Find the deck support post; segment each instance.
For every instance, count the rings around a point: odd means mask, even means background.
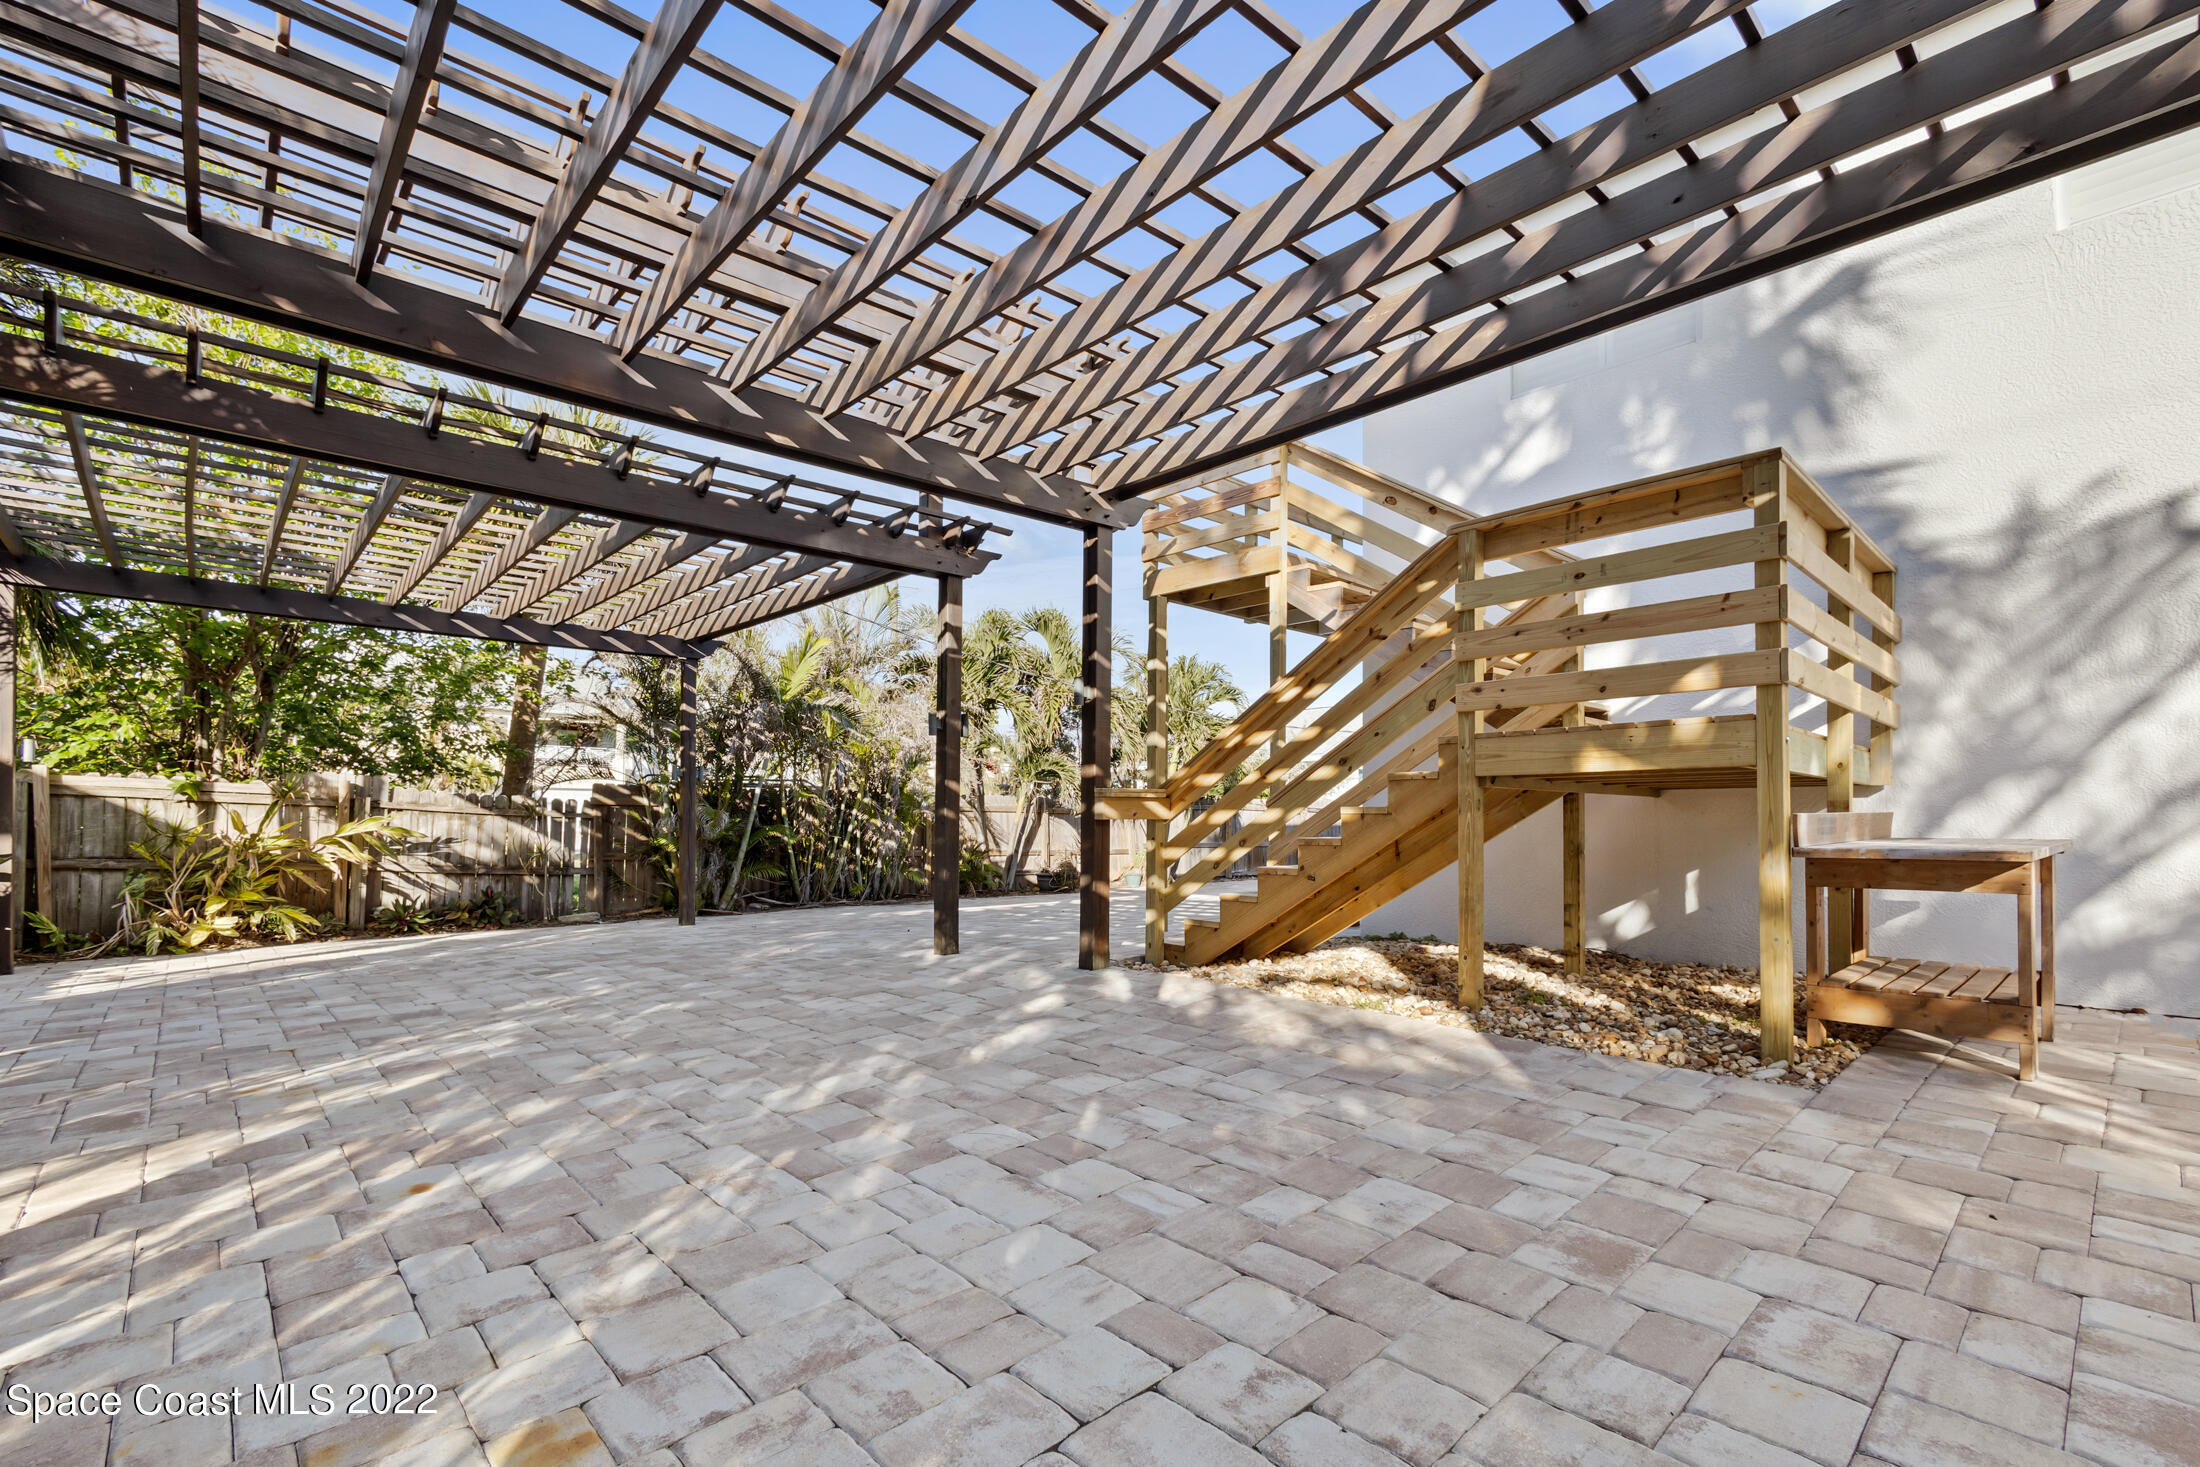
[[[935,780],[930,869],[935,955],[959,954],[959,912],[962,728],[962,579],[944,575],[939,578],[936,647]]]
[[[1562,795],[1563,941],[1565,971],[1577,978],[1586,974],[1585,877],[1585,847],[1586,841],[1585,796],[1578,792]]]
[[[1288,477],[1289,451],[1288,446],[1278,451],[1272,484],[1274,503],[1271,539],[1276,552],[1275,569],[1268,579],[1269,676],[1271,686],[1280,681],[1288,670],[1289,579],[1291,555],[1290,500]],[[1287,732],[1280,732],[1271,747],[1271,756],[1280,751],[1287,737]]]
[[[1847,812],[1853,808],[1855,781],[1855,714],[1829,702],[1826,721],[1827,761],[1825,781],[1825,807],[1828,812]],[[1836,971],[1854,962],[1857,949],[1857,892],[1844,891],[1829,901],[1825,921],[1830,966]],[[1848,530],[1828,531],[1826,548],[1829,558],[1842,570],[1854,570],[1854,534]],[[1829,594],[1827,613],[1844,628],[1853,627],[1853,607]],[[1828,647],[1824,662],[1830,672],[1848,668],[1849,660]]]
[[[1586,817],[1585,794],[1570,791],[1562,796],[1562,915],[1564,964],[1566,973],[1579,978],[1586,975],[1586,922],[1585,911]],[[1586,704],[1577,702],[1569,706],[1562,716],[1563,727],[1576,728],[1586,725]],[[1584,653],[1578,649],[1561,665],[1564,671],[1578,673],[1584,669]],[[1568,612],[1579,615],[1585,604],[1579,594],[1567,599]]]
[[[1482,710],[1459,707],[1455,698],[1457,737],[1457,835],[1458,927],[1457,1002],[1464,1008],[1479,1008],[1484,1002],[1485,854],[1484,790],[1476,764],[1476,744],[1486,716]],[[1468,606],[1470,587],[1483,575],[1483,538],[1480,529],[1467,528],[1457,532],[1457,594],[1454,635],[1463,651],[1467,636],[1484,629],[1485,615],[1481,606]],[[1481,681],[1487,670],[1485,658],[1454,656],[1454,688],[1463,688]]]
[[[1758,862],[1761,1057],[1767,1063],[1792,1059],[1794,1049],[1794,983],[1791,836],[1792,803],[1789,740],[1788,686],[1783,675],[1780,681],[1758,684],[1755,711],[1756,823]],[[1757,525],[1781,525],[1786,521],[1787,499],[1784,457],[1769,453],[1752,462],[1747,472]],[[1769,558],[1756,562],[1755,583],[1758,588],[1784,588],[1789,584],[1785,558]],[[1755,626],[1758,651],[1784,652],[1788,641],[1785,621],[1763,621]]]
[[[1108,967],[1110,864],[1108,826],[1097,810],[1100,789],[1108,782],[1111,761],[1112,561],[1112,529],[1090,524],[1083,529],[1081,762],[1079,820],[1080,854],[1078,967],[1089,972]]]
[[[0,973],[13,973],[23,883],[17,846],[16,797],[16,682],[17,646],[16,590],[12,583],[0,584],[0,923],[4,923],[4,935],[0,935]]]
[[[677,921],[681,926],[693,926],[697,919],[697,848],[699,841],[699,788],[697,761],[698,686],[699,659],[681,658],[679,713],[680,754],[676,865]]]
[[[1168,629],[1167,600],[1149,593],[1146,669],[1147,710],[1145,744],[1145,780],[1148,788],[1160,789],[1168,779],[1169,747],[1168,715],[1169,701]],[[1165,961],[1166,910],[1163,900],[1168,873],[1162,856],[1173,822],[1166,817],[1147,821],[1144,854],[1144,960],[1157,965]]]

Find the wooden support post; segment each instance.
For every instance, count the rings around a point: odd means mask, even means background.
[[[1269,665],[1271,683],[1280,680],[1288,669],[1289,582],[1291,531],[1289,514],[1290,500],[1288,482],[1285,476],[1286,460],[1279,460],[1276,476],[1272,482],[1274,502],[1271,540],[1277,552],[1275,571],[1268,579]]]
[[[1083,533],[1082,656],[1083,701],[1080,708],[1080,796],[1079,969],[1092,971],[1108,966],[1110,859],[1107,823],[1097,813],[1099,793],[1108,780],[1111,755],[1110,696],[1112,648],[1112,530],[1104,526],[1085,526]]]
[[[0,585],[0,923],[4,923],[6,933],[0,939],[0,973],[12,973],[20,913],[21,872],[16,847],[16,592],[13,583]]]
[[[1476,765],[1476,742],[1487,715],[1480,708],[1455,710],[1458,743],[1457,767],[1458,943],[1457,1002],[1464,1008],[1478,1008],[1483,1004],[1485,904],[1484,793]],[[1460,612],[1456,616],[1455,636],[1463,647],[1466,637],[1484,629],[1485,611],[1481,606],[1467,606],[1466,588],[1483,576],[1482,531],[1469,528],[1456,536]],[[1481,682],[1487,671],[1486,658],[1454,656],[1454,687]]]
[[[2039,1037],[2055,1044],[2055,858],[2049,856],[2039,863],[2039,888],[2035,894],[2039,903]]]
[[[680,662],[680,697],[679,710],[680,756],[676,880],[679,926],[695,925],[698,908],[696,870],[699,827],[699,797],[697,759],[698,688],[699,659],[683,658]]]
[[[1794,964],[1792,923],[1791,798],[1788,689],[1783,672],[1782,679],[1758,685],[1755,718],[1756,805],[1757,818],[1761,1056],[1766,1063],[1791,1059],[1794,1051]],[[1757,525],[1782,525],[1787,509],[1784,462],[1775,454],[1755,460],[1747,470]],[[1788,580],[1785,558],[1770,558],[1757,561],[1755,583],[1760,589],[1784,587]],[[1787,644],[1787,623],[1777,620],[1757,623],[1757,650],[1782,652]]]
[[[58,911],[53,888],[53,832],[49,769],[44,765],[34,765],[29,772],[31,821],[27,859],[31,864],[35,905],[31,909],[52,921]],[[2051,954],[2051,939],[2046,947]]]
[[[1824,919],[1828,888],[1806,883],[1803,894],[1805,913],[1804,986],[1806,1014],[1806,1045],[1815,1047],[1824,1042],[1826,1037],[1817,1002],[1818,985],[1827,975],[1827,925]]]
[[[1875,722],[1870,725],[1870,758],[1871,782],[1882,789],[1891,787],[1894,777],[1895,729]],[[1872,578],[1872,590],[1889,609],[1898,611],[1896,571],[1875,572]],[[1875,644],[1890,651],[1898,645],[1898,639],[1892,634],[1874,626],[1871,636]],[[1877,679],[1882,690],[1893,694],[1892,685]]]
[[[2020,1041],[2018,1078],[2021,1082],[2037,1079],[2038,1048],[2042,1031],[2040,1005],[2043,995],[2037,958],[2038,920],[2037,862],[2025,866],[2016,892],[2017,910],[2016,976],[2019,1001],[2025,1005],[2025,1035]]]
[[[1565,970],[1578,978],[1586,973],[1585,865],[1586,824],[1585,819],[1585,796],[1579,793],[1568,793],[1562,796],[1563,932]]]
[[[1828,812],[1847,812],[1853,807],[1855,780],[1855,714],[1829,702],[1826,721],[1827,764],[1825,782],[1825,807]],[[1831,968],[1837,971],[1855,960],[1855,901],[1851,894],[1830,900],[1826,920],[1826,937]],[[1842,570],[1854,569],[1854,533],[1846,528],[1830,531],[1826,539],[1829,558]],[[1839,598],[1828,596],[1828,613],[1844,630],[1853,627],[1853,609]],[[1825,661],[1828,668],[1837,671],[1849,666],[1849,660],[1828,647]]]
[[[930,870],[935,955],[951,955],[959,952],[959,902],[962,730],[962,579],[944,575],[939,578],[936,635],[936,684],[935,781]]]
[[[1585,795],[1576,791],[1562,795],[1562,921],[1565,970],[1578,978],[1586,975],[1586,923],[1585,902],[1586,814]],[[1586,705],[1576,701],[1560,716],[1563,727],[1577,728],[1586,725]],[[1585,653],[1577,649],[1561,666],[1562,671],[1579,673],[1584,669]],[[1567,610],[1578,615],[1584,609],[1583,598],[1577,594],[1567,599]]]
[[[338,925],[353,929],[364,926],[365,871],[360,863],[346,862],[341,864],[334,881],[332,917]],[[339,795],[336,816],[337,824],[342,825],[362,818],[363,795],[358,779],[347,777]]]
[[[1276,552],[1275,569],[1268,578],[1269,674],[1271,687],[1281,681],[1288,670],[1289,577],[1291,554],[1290,498],[1288,480],[1289,452],[1287,447],[1278,451],[1272,485],[1274,501],[1271,540]],[[1284,729],[1270,746],[1271,758],[1280,753],[1288,734]]]
[[[1169,750],[1167,718],[1169,705],[1168,632],[1167,600],[1156,595],[1150,597],[1147,658],[1147,727],[1145,741],[1145,780],[1148,788],[1161,788],[1168,778]],[[1153,965],[1164,962],[1167,912],[1163,899],[1169,871],[1161,856],[1173,823],[1167,818],[1147,821],[1144,869],[1145,900],[1144,921],[1145,960]]]
[[[588,813],[588,837],[592,847],[591,884],[595,895],[594,909],[602,919],[612,916],[611,901],[610,851],[615,821],[615,808],[602,800],[601,795],[592,790],[591,800],[584,807]]]

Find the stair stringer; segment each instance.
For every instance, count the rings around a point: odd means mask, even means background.
[[[1188,922],[1179,959],[1195,964],[1263,956],[1287,948],[1303,950],[1345,929],[1371,911],[1456,861],[1457,785],[1454,739],[1441,745],[1438,771],[1393,775],[1386,806],[1345,812],[1344,836],[1304,840],[1298,867],[1263,867],[1256,894],[1226,896],[1218,922]],[[1558,797],[1549,791],[1491,789],[1485,813],[1485,840],[1494,839]]]
[[[1334,936],[1407,891],[1456,864],[1456,800],[1446,810],[1432,839],[1360,892],[1349,894],[1315,918],[1303,911],[1296,915],[1307,918],[1287,940],[1254,951],[1249,946],[1244,956],[1265,956],[1275,952],[1305,952]],[[1561,798],[1557,793],[1546,791],[1510,790],[1490,792],[1485,808],[1485,843],[1492,841],[1539,810]]]

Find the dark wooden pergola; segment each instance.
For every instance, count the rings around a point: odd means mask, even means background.
[[[538,638],[653,638],[676,656],[733,627],[896,573],[940,577],[939,946],[952,951],[960,589],[984,527],[945,503],[1076,527],[1084,537],[1083,964],[1106,962],[1106,843],[1092,801],[1106,774],[1110,539],[1151,493],[1318,430],[2200,122],[2200,5],[2156,0],[1842,0],[1774,29],[1743,0],[1546,0],[1505,6],[1507,53],[1491,62],[1479,37],[1492,0],[1367,0],[1309,37],[1263,0],[1051,0],[1081,41],[1046,72],[982,34],[966,0],[883,0],[859,35],[833,36],[772,0],[668,0],[651,16],[602,0],[560,0],[524,27],[451,0],[418,0],[406,25],[352,0],[267,0],[272,25],[193,0],[0,0],[0,252],[410,363],[415,380],[367,383],[318,358],[238,368],[234,344],[107,318],[83,301],[12,299],[0,375],[24,447],[4,502],[50,557],[5,545],[16,581],[282,605],[293,615],[444,617]],[[483,383],[724,445],[721,461],[624,454],[552,422],[460,427]],[[266,532],[258,559],[194,540],[196,495]],[[135,492],[145,518],[104,513],[103,453],[164,465]],[[818,80],[798,96],[740,62],[788,46],[811,57]],[[759,452],[861,479],[863,493],[742,472]],[[1159,88],[1192,120],[1163,140],[1130,126]],[[1203,79],[1192,53],[1234,58],[1230,86]],[[603,39],[583,58],[541,38],[580,30]]]

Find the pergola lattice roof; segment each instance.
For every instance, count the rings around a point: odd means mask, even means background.
[[[59,327],[16,297],[0,393],[34,403],[7,422],[10,505],[24,532],[123,562],[433,606],[444,614],[541,615],[598,631],[694,639],[877,574],[971,572],[978,527],[945,514],[941,497],[1075,525],[1124,524],[1140,493],[1683,300],[2200,121],[2200,5],[2157,0],[1850,0],[1813,9],[1699,0],[1370,0],[1304,35],[1268,0],[1141,0],[1123,7],[886,0],[832,29],[773,0],[669,0],[651,17],[599,0],[488,10],[429,0],[394,18],[355,0],[282,0],[231,9],[191,0],[0,0],[0,247],[34,260],[720,442],[864,475],[878,496],[770,485],[730,469],[694,496],[697,461],[614,466],[615,448],[550,448],[561,435],[438,420],[432,378],[337,393],[297,369],[241,370],[65,307]],[[107,478],[124,528],[103,532],[92,506]],[[187,483],[207,518],[183,531],[172,501]]]

